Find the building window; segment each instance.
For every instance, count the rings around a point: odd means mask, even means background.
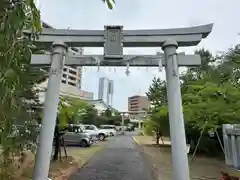
[[[62,80],[61,82],[65,84],[66,84],[66,80]]]
[[[137,102],[133,102],[135,103],[131,102],[130,105],[133,106],[139,105],[139,103]]]
[[[63,71],[66,72],[67,70],[67,68],[63,68]]]
[[[132,103],[136,103],[140,100],[136,99],[131,99],[130,103],[131,102]]]
[[[76,86],[76,84],[71,82],[68,82],[69,85]]]
[[[62,77],[66,78],[68,76],[66,74],[62,74]]]
[[[129,97],[129,99],[138,99],[140,97],[138,96],[131,96],[133,97]]]
[[[70,76],[68,78],[73,81],[76,81],[76,77]]]
[[[69,73],[75,75],[77,74],[77,72],[69,69]]]
[[[77,67],[73,66],[71,66],[71,68],[77,70]]]

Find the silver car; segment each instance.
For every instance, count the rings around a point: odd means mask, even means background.
[[[93,142],[92,138],[89,134],[84,131],[84,127],[83,127],[80,125],[73,125],[69,126],[67,131],[66,132],[63,136],[65,144],[68,145],[80,145],[82,147],[87,147],[91,146]]]
[[[100,125],[100,129],[104,129],[107,133],[108,132],[110,136],[116,136],[117,135],[116,126],[114,125]]]

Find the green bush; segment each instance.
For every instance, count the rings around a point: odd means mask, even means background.
[[[153,136],[154,135],[153,131],[154,127],[154,123],[150,120],[146,120],[144,123],[144,132],[146,135]]]
[[[222,154],[223,153],[218,139],[216,135],[216,132],[214,137],[210,137],[207,132],[204,132],[203,136],[201,137],[199,145],[197,148],[197,153],[203,154],[211,156],[218,156]],[[200,130],[199,130],[185,124],[187,144],[191,142],[191,151],[192,153],[195,149],[201,133]],[[222,130],[220,129],[219,128],[218,133],[221,140],[222,138]],[[223,143],[222,141],[221,143]]]
[[[144,136],[144,133],[143,132],[139,132],[138,135],[140,136]]]

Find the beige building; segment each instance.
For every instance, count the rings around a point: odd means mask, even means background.
[[[128,100],[128,106],[129,116],[132,118],[136,118],[141,114],[142,114],[143,111],[147,111],[149,109],[150,105],[150,103],[147,97],[148,96],[144,96],[134,95],[136,96],[129,97]]]
[[[81,83],[82,71],[82,67],[76,67],[64,66],[62,74],[62,81],[60,81],[64,84],[69,84],[67,85],[73,86],[79,89],[81,89],[81,85],[82,81]]]
[[[93,93],[91,92],[85,91],[81,89],[82,77],[82,67],[76,67],[64,66],[63,69],[61,82],[60,89],[60,95],[62,96],[66,96],[83,99],[86,100],[92,100],[93,98]],[[45,93],[47,89],[47,84],[48,80],[44,81],[46,82],[43,82],[36,87],[40,89],[39,97],[40,101],[40,102],[44,102],[45,98]],[[83,48],[79,48],[71,47],[68,49],[68,53],[74,55],[74,54],[81,55],[83,54]],[[52,28],[51,26],[43,22],[42,24],[44,28]]]
[[[64,66],[62,76],[62,83],[65,84],[76,87],[76,88],[81,89],[82,67],[76,67]],[[69,48],[68,52],[69,54],[73,54],[82,55],[83,53],[83,48]],[[45,28],[53,28],[53,27],[44,22],[42,22],[42,26]]]
[[[73,86],[67,84],[61,83],[60,86],[60,96],[65,96],[69,97],[82,99],[85,100],[93,100],[93,96],[94,96],[92,92],[88,92],[88,91],[81,90]],[[46,93],[48,80],[44,81],[46,82],[43,82],[36,87],[40,90],[39,94],[39,100],[42,104],[45,100],[45,97]]]

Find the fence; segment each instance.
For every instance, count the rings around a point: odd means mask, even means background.
[[[224,124],[223,127],[223,137],[225,156],[225,163],[229,166],[234,168],[238,170],[240,170],[240,124],[233,124],[235,125],[228,124]]]

